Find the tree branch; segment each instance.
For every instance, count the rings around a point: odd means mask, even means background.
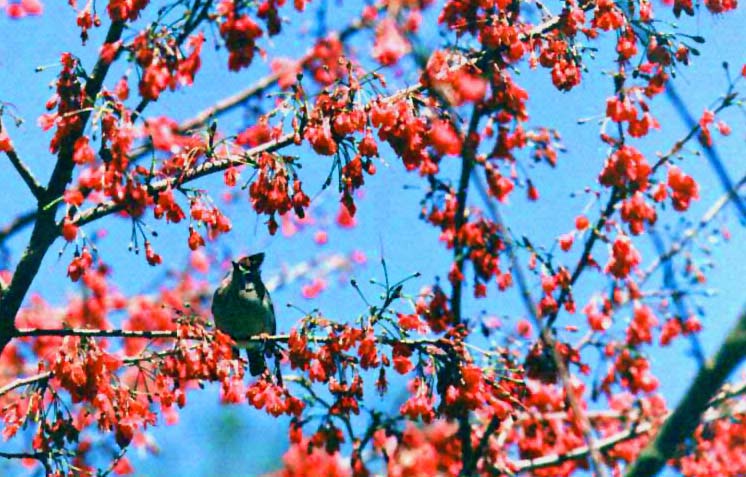
[[[681,239],[673,243],[669,249],[664,253],[659,255],[645,270],[642,276],[638,281],[638,285],[641,286],[651,277],[656,270],[683,250],[685,246],[695,238],[697,234],[705,228],[722,210],[727,204],[733,198],[738,196],[738,191],[746,185],[746,175],[735,184],[733,189],[729,191],[719,198],[713,204],[705,213],[696,225],[685,230]]]
[[[263,153],[276,151],[293,143],[294,133],[288,133],[276,139],[252,148],[241,154],[229,155],[223,158],[211,160],[189,170],[177,178],[166,178],[151,184],[148,190],[151,194],[165,190],[170,187],[180,186],[213,173],[225,170],[230,167],[244,165],[251,159]],[[79,226],[87,224],[102,217],[124,210],[124,205],[110,200],[88,209],[80,213],[75,222]]]
[[[36,210],[31,210],[16,217],[8,224],[0,230],[0,245],[4,244],[7,239],[27,226],[33,223],[36,217]]]
[[[565,453],[548,455],[533,459],[525,459],[514,462],[512,468],[517,472],[522,472],[559,465],[564,462],[583,458],[587,457],[591,452],[591,448],[586,445],[574,449]],[[612,448],[617,444],[638,437],[651,431],[652,427],[651,423],[647,422],[640,424],[636,424],[620,432],[605,438],[599,439],[595,444],[596,451],[604,451]]]
[[[256,81],[246,88],[220,100],[213,105],[204,109],[191,118],[184,121],[178,126],[177,133],[184,134],[205,127],[210,119],[232,111],[276,85],[280,77],[278,73],[271,73]],[[342,42],[361,29],[366,25],[358,18],[340,32],[337,33]],[[136,160],[151,151],[154,147],[150,142],[133,150],[130,156],[130,160]],[[309,49],[298,62],[306,62],[313,54],[313,49]]]
[[[5,348],[13,333],[15,316],[39,268],[44,255],[59,234],[59,227],[54,221],[57,204],[46,207],[40,207],[36,214],[36,221],[30,241],[16,270],[9,288],[0,301],[0,353]],[[63,142],[58,160],[47,187],[47,198],[56,198],[61,196],[72,175],[72,146],[83,131],[91,112],[88,108],[81,113],[81,122],[80,131],[71,135]],[[246,156],[234,157],[208,162],[194,169],[181,178],[179,183],[193,180],[213,172],[225,169],[232,165],[242,164]],[[95,98],[98,94],[109,67],[109,63],[99,58],[85,88],[86,98]],[[122,210],[123,206],[110,201],[91,208],[80,215],[77,224],[82,225],[103,216]],[[557,16],[533,28],[520,37],[525,40],[555,28],[562,20]],[[291,143],[293,135],[288,134],[269,144],[260,146],[249,152],[248,155],[264,151],[274,151]],[[121,36],[124,26],[124,22],[113,22],[107,34],[106,43],[115,43]],[[396,93],[394,97],[419,91],[423,86],[418,84]],[[156,183],[157,190],[162,190],[174,183],[174,179],[165,179]],[[592,8],[594,4],[590,3],[583,8]]]
[[[480,109],[475,106],[467,130],[464,135],[463,141],[462,162],[460,175],[456,197],[457,205],[454,226],[454,262],[459,273],[463,273],[463,264],[465,259],[463,247],[458,237],[460,231],[466,220],[466,204],[468,192],[469,180],[473,171],[478,143],[474,139],[482,115]],[[453,283],[452,300],[452,308],[456,323],[461,322],[461,301],[463,285],[463,280],[459,279],[457,283]]]
[[[551,314],[547,320],[547,326],[551,327],[556,320],[558,315],[572,288],[588,264],[590,259],[593,246],[597,240],[601,229],[604,226],[618,204],[625,197],[614,187],[611,196],[599,219],[591,230],[591,235],[584,245],[584,249],[580,259],[571,276],[571,286],[561,291],[557,301],[557,311]],[[695,123],[684,137],[676,142],[666,153],[660,156],[652,168],[651,174],[658,170],[664,164],[701,130],[700,124]],[[714,111],[719,112],[732,104],[732,93],[725,97]],[[736,190],[743,184],[744,178],[736,187],[727,189],[726,199],[720,199],[726,201],[730,198],[737,197]]]
[[[66,337],[66,336],[91,337],[161,339],[204,340],[206,335],[187,335],[175,330],[139,330],[105,329],[67,328],[60,329],[20,328],[14,331],[14,338],[49,336]],[[379,344],[391,345],[400,344],[414,347],[427,345],[448,348],[452,346],[450,340],[443,338],[422,338],[402,339],[385,336],[377,336],[375,340]],[[289,341],[291,335],[287,334],[268,335],[256,335],[240,341],[247,343],[260,343],[264,342],[285,343]],[[320,343],[329,343],[339,338],[334,336],[323,336],[317,335],[308,337],[309,342]]]
[[[13,146],[11,145],[9,149],[5,151],[7,156],[14,167],[38,202],[41,200],[45,193],[45,189],[38,181],[28,166],[22,160]],[[4,131],[4,126],[0,118],[0,134]]]
[[[703,144],[702,146],[706,157],[726,193],[730,194],[734,192],[735,188],[734,184],[724,165],[721,157],[714,144],[710,145]],[[667,97],[671,102],[685,123],[689,128],[699,127],[698,121],[694,118],[684,102],[677,92],[673,85],[667,85],[665,92]],[[742,223],[746,222],[746,205],[736,194],[732,194],[733,201],[741,218]],[[732,86],[726,94],[722,104],[729,104],[732,99]]]
[[[51,371],[47,371],[23,378],[17,379],[1,387],[0,388],[0,397],[17,388],[28,385],[44,381],[52,378],[53,374]],[[175,354],[182,351],[182,349],[173,349],[169,350],[144,353],[137,356],[122,359],[122,363],[127,364],[135,364],[140,362],[147,361]]]
[[[38,460],[44,456],[44,454],[38,452],[34,453],[28,452],[20,452],[16,453],[8,452],[0,452],[0,458],[11,459],[33,459]]]
[[[58,203],[48,205],[40,200],[37,212],[37,218],[27,247],[15,271],[11,282],[0,303],[0,354],[13,335],[15,317],[47,251],[57,237],[59,232],[55,219]],[[46,189],[45,199],[61,196],[71,179],[74,163],[72,159],[74,142],[82,135],[91,113],[90,108],[84,108],[80,113],[80,124],[77,130],[71,132],[62,142],[56,163]],[[109,62],[99,57],[85,86],[85,101],[92,103],[98,95],[110,66]],[[118,41],[124,29],[124,22],[113,22],[107,32],[106,43],[114,43]]]
[[[137,338],[150,339],[173,339],[201,341],[205,339],[205,335],[188,336],[180,335],[179,331],[166,331],[162,330],[150,331],[140,331],[116,329],[109,330],[93,329],[33,329],[27,328],[14,331],[15,337],[63,336]],[[424,348],[428,346],[434,346],[446,351],[452,348],[453,344],[446,338],[437,338],[398,339],[379,335],[376,339],[377,343],[392,346],[399,344],[415,348]],[[51,371],[47,371],[23,378],[16,379],[0,388],[0,397],[17,388],[49,379],[54,375]],[[137,356],[122,359],[123,364],[133,364],[182,352],[182,348],[173,349],[141,354]],[[260,335],[240,340],[242,344],[255,343],[287,343],[290,338],[290,334],[280,334],[276,335]],[[309,336],[308,340],[312,343],[329,343],[339,339],[338,336]]]
[[[588,446],[582,446],[562,454],[547,455],[534,459],[525,459],[514,462],[511,468],[517,472],[524,472],[554,466],[566,461],[584,458],[591,452]],[[624,430],[607,437],[599,439],[596,443],[600,451],[610,450],[617,444],[640,436],[655,430],[652,422],[635,422]],[[732,408],[726,413],[713,409],[727,399],[741,395],[746,391],[746,383],[742,383],[729,390],[727,385],[723,387],[716,397],[709,401],[707,406],[708,410],[704,415],[702,422],[706,423],[733,416],[734,412]],[[609,413],[609,411],[589,411],[589,415],[603,418],[616,417],[610,414],[615,414],[621,417],[616,411]],[[740,406],[736,413],[744,413],[744,406]],[[633,421],[639,418],[633,415],[625,418]]]

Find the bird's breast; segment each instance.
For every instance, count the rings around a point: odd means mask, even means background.
[[[260,300],[252,286],[252,290],[244,289],[237,293],[216,293],[213,302],[213,314],[217,328],[231,336],[234,340],[238,340],[263,333],[269,333],[273,332],[274,317],[271,306],[267,306],[267,300]]]

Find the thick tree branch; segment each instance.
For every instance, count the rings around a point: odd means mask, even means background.
[[[47,251],[58,235],[59,231],[55,219],[57,203],[49,205],[40,200],[37,212],[37,219],[27,247],[15,271],[11,282],[0,303],[0,354],[13,335],[15,317]],[[77,138],[81,136],[91,114],[90,108],[85,107],[80,114],[80,127],[71,133],[61,143],[58,158],[46,189],[45,199],[60,197],[71,179],[74,165],[73,158],[73,146]],[[109,69],[109,62],[99,57],[85,86],[85,94],[86,102],[92,104],[100,91],[105,77]],[[106,43],[114,43],[118,41],[124,29],[124,22],[112,22],[106,37]]]
[[[694,432],[701,416],[707,408],[711,399],[717,395],[727,377],[746,356],[746,311],[739,316],[737,323],[727,336],[713,360],[708,361],[700,370],[682,400],[671,415],[664,423],[660,431],[642,452],[626,474],[626,477],[647,477],[655,475],[662,469],[668,459],[674,456],[679,445]]]

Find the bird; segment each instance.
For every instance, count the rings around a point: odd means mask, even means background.
[[[211,307],[216,327],[233,338],[238,347],[246,349],[249,365],[249,370],[252,376],[258,376],[266,370],[265,345],[260,342],[246,342],[248,338],[265,333],[272,335],[276,334],[276,319],[271,297],[261,278],[261,266],[264,260],[264,253],[256,253],[232,262],[232,269],[221,282],[214,294]],[[238,349],[233,350],[238,355]]]

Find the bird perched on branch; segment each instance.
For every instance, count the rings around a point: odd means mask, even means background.
[[[276,322],[274,310],[270,295],[261,279],[260,271],[264,258],[264,253],[257,253],[232,262],[233,267],[223,280],[213,296],[212,309],[216,327],[233,338],[239,347],[246,349],[249,362],[249,369],[252,376],[260,375],[266,368],[264,342],[246,342],[248,338],[265,333],[272,335],[276,334]]]

